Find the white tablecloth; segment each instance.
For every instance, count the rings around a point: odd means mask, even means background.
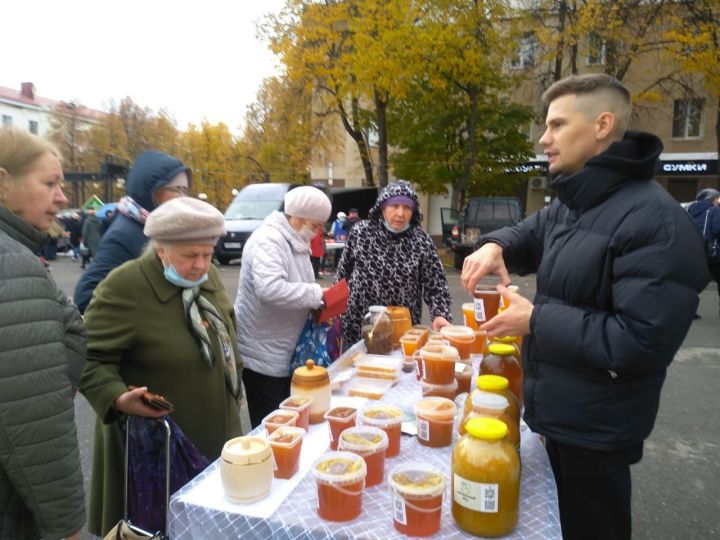
[[[217,460],[194,480],[175,494],[171,499],[169,517],[169,530],[172,540],[253,538],[264,539],[326,539],[375,538],[384,540],[406,538],[395,530],[392,520],[391,492],[386,482],[365,490],[363,496],[363,512],[357,519],[344,523],[333,523],[322,520],[317,514],[316,485],[310,473],[302,477],[283,502],[266,518],[247,516],[243,506],[223,501],[219,504],[209,502],[213,498],[222,498],[222,493],[213,491],[211,496],[207,495],[208,486],[213,490],[222,490],[219,480],[219,465]],[[547,456],[539,437],[523,426],[521,446],[522,474],[520,500],[520,519],[517,527],[508,538],[527,539],[561,539],[555,483]],[[386,460],[386,474],[394,465],[407,461],[425,461],[438,467],[450,477],[452,447],[433,449],[420,445],[415,437],[403,435],[400,455]],[[395,404],[407,411],[411,411],[413,403],[421,397],[420,385],[413,374],[403,374],[402,380],[381,400]],[[451,515],[450,492],[447,488],[444,498],[441,531],[432,537],[439,539],[474,538],[457,527]],[[327,426],[323,424],[313,432],[314,445],[317,449],[317,437],[327,437]],[[319,454],[303,446],[303,457],[306,463],[312,462]],[[273,483],[273,492],[281,486]],[[306,456],[306,449],[311,451],[314,455]]]

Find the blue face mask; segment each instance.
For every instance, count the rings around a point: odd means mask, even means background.
[[[399,234],[403,232],[404,232],[410,228],[410,222],[406,225],[400,230],[394,230],[384,218],[383,220],[383,224],[386,229],[390,232],[395,234]]]
[[[188,280],[180,275],[172,264],[164,268],[164,277],[171,283],[182,288],[192,288],[202,285],[208,278],[207,273],[197,280]]]

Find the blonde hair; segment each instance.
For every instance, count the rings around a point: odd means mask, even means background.
[[[6,181],[19,181],[22,176],[32,168],[37,160],[47,153],[51,154],[60,159],[60,154],[56,147],[49,141],[15,127],[2,127],[0,131],[0,203],[5,204],[4,187]]]

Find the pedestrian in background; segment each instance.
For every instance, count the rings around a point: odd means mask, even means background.
[[[333,223],[331,231],[332,236],[335,242],[345,242],[348,234],[348,228],[347,215],[342,211],[337,213],[337,218]],[[342,256],[343,248],[335,248],[333,256],[333,267],[336,269]]]
[[[216,268],[211,264],[215,243],[225,232],[224,215],[209,204],[193,197],[174,198],[148,215],[144,232],[153,242],[142,255],[111,272],[98,286],[85,315],[88,338],[88,361],[79,387],[97,414],[89,515],[89,531],[98,535],[106,534],[123,516],[123,446],[120,423],[124,414],[153,418],[165,416],[169,411],[151,408],[141,400],[145,389],[160,394],[175,405],[172,418],[202,455],[212,460],[218,458],[226,441],[241,434],[239,404],[242,397],[241,379],[242,363],[234,343],[235,329],[234,312]]]
[[[689,214],[691,215],[706,247],[706,258],[712,279],[716,282],[718,289],[718,294],[720,297],[720,192],[714,189],[709,188],[700,191],[697,196],[696,201],[688,209]]]
[[[450,295],[447,278],[434,243],[430,237],[420,226],[422,216],[415,191],[409,182],[400,180],[386,186],[378,197],[376,204],[370,209],[368,219],[359,222],[350,230],[345,248],[336,272],[336,280],[347,279],[349,290],[348,308],[342,319],[343,341],[345,347],[351,346],[361,339],[361,320],[371,305],[402,306],[409,308],[414,325],[421,323],[423,299],[428,306],[433,328],[437,330],[452,320]]]
[[[0,537],[8,539],[79,539],[85,516],[83,481],[74,414],[74,395],[85,360],[86,337],[80,315],[74,305],[57,286],[36,255],[48,238],[47,231],[67,201],[61,189],[63,175],[58,152],[50,143],[27,132],[12,128],[0,128],[0,453]]]
[[[626,131],[632,114],[630,93],[619,81],[607,75],[593,74],[566,78],[553,84],[542,96],[548,107],[545,131],[540,140],[548,160],[557,197],[545,208],[516,225],[482,236],[479,249],[465,259],[461,281],[469,293],[486,273],[501,276],[500,293],[511,299],[510,307],[480,327],[490,336],[523,335],[524,421],[534,431],[543,435],[557,485],[563,539],[631,539],[631,465],[641,461],[644,441],[653,429],[666,370],[687,334],[702,291],[709,279],[699,240],[689,216],[652,176],[663,145],[655,135]],[[537,272],[537,293],[533,303],[504,287],[510,284],[509,272],[524,274]]]
[[[318,227],[323,227],[331,212],[331,203],[327,196],[316,187],[303,186],[287,191],[284,197],[284,213],[275,211],[266,218],[261,226],[252,233],[243,250],[238,289],[234,307],[238,324],[238,348],[245,362],[243,376],[252,426],[257,427],[265,416],[272,412],[290,394],[291,362],[298,339],[311,310],[321,308],[323,301],[323,289],[315,280],[309,256],[311,241]]]
[[[324,239],[325,235],[325,230],[323,226],[318,226],[315,230],[315,235],[310,242],[310,256],[314,274],[316,279],[320,279],[320,274],[322,267],[322,262],[325,251],[325,243]]]
[[[94,209],[87,209],[87,215],[82,225],[81,238],[81,243],[87,248],[81,253],[82,257],[81,268],[85,268],[89,261],[93,259],[97,254],[102,234],[102,222]]]
[[[190,169],[177,159],[165,153],[150,150],[138,156],[130,169],[126,183],[126,194],[119,202],[117,207],[118,213],[107,231],[103,235],[93,261],[80,278],[75,288],[74,299],[82,313],[89,303],[96,285],[112,270],[123,263],[139,256],[147,242],[147,238],[142,232],[148,214],[159,205],[172,198],[188,194],[191,177]]]

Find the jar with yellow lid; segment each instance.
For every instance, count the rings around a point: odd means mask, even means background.
[[[291,382],[291,395],[298,396],[309,396],[313,398],[310,408],[309,419],[310,424],[314,424],[323,422],[325,413],[330,409],[331,395],[331,389],[329,376],[327,370],[320,366],[316,366],[312,360],[307,360],[306,366],[295,369]]]
[[[523,370],[515,344],[493,343],[488,346],[488,354],[484,356],[481,362],[479,371],[481,375],[491,374],[500,375],[508,379],[510,389],[515,396],[518,402],[519,408],[522,409],[523,401]]]
[[[476,378],[476,384],[477,388],[473,390],[465,401],[463,409],[463,417],[472,409],[472,396],[478,392],[483,391],[498,394],[507,398],[509,403],[508,414],[518,425],[521,417],[519,405],[515,396],[509,389],[509,382],[507,378],[499,375],[487,374],[489,375],[481,375]]]
[[[483,351],[483,355],[489,355],[489,346],[497,343],[511,345],[514,347],[516,355],[520,358],[520,349],[517,344],[516,336],[495,336],[487,339]]]
[[[508,534],[517,526],[519,511],[520,473],[520,463],[518,454],[507,438],[507,427],[502,421],[492,418],[474,418],[467,423],[467,433],[456,444],[453,452],[451,486],[453,518],[462,529],[474,535],[482,537],[500,537]]]
[[[472,409],[462,417],[458,425],[458,431],[460,435],[466,434],[467,424],[471,419],[476,418],[487,417],[499,419],[507,425],[508,431],[507,437],[519,452],[520,444],[520,435],[519,426],[509,414],[509,403],[508,399],[501,395],[480,391],[472,395]]]

